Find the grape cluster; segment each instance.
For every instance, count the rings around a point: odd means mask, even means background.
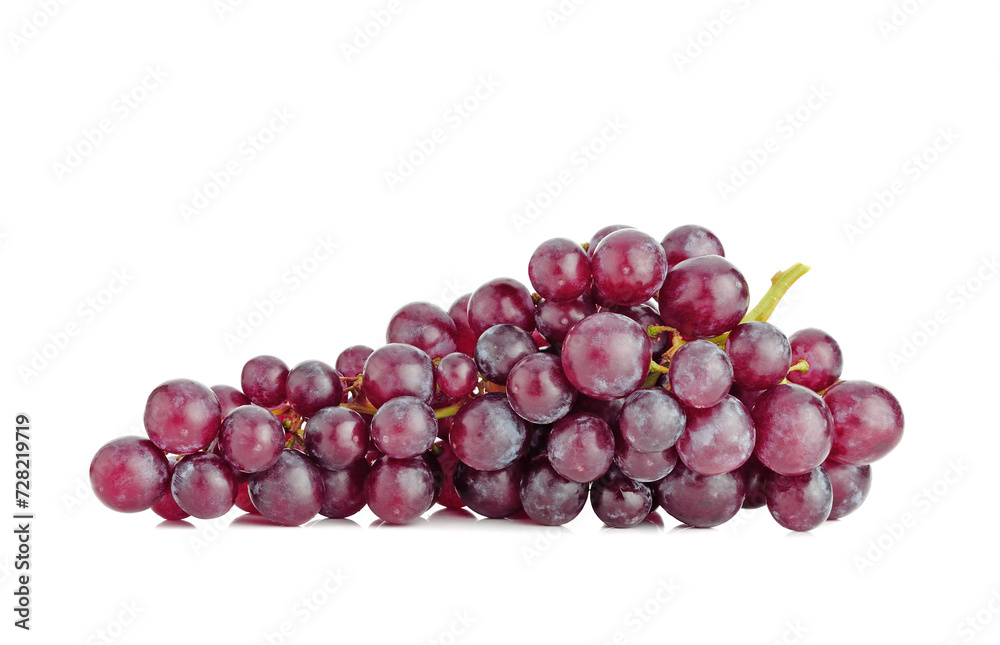
[[[221,517],[234,506],[282,525],[301,525],[317,515],[343,519],[368,506],[382,521],[406,524],[438,504],[497,519],[522,514],[542,525],[560,525],[578,516],[589,498],[595,514],[610,527],[634,527],[658,506],[690,527],[713,527],[730,519],[742,508],[767,507],[780,526],[803,532],[853,512],[864,502],[871,485],[871,463],[886,455],[902,438],[903,416],[899,403],[887,390],[870,382],[841,380],[843,357],[837,341],[819,329],[806,329],[787,337],[767,320],[783,293],[809,268],[799,264],[776,275],[760,303],[751,311],[748,284],[713,233],[697,225],[676,228],[660,242],[632,227],[608,226],[583,245],[561,238],[544,241],[531,256],[527,271],[535,294],[515,279],[496,278],[457,300],[448,312],[424,301],[404,305],[389,320],[385,345],[375,350],[361,345],[345,348],[333,366],[313,359],[290,368],[276,356],[258,356],[244,364],[239,389],[176,378],[157,386],[147,400],[143,421],[149,438],[123,437],[101,446],[90,466],[91,484],[102,503],[122,513],[151,509],[166,520]]]

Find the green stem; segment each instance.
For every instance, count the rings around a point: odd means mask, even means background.
[[[793,371],[803,372],[807,372],[809,369],[809,363],[804,359],[803,358],[789,368],[789,373]]]
[[[655,362],[651,361],[650,367],[649,369],[651,373],[665,374],[669,371],[667,367],[660,365]]]
[[[658,338],[661,333],[666,332],[676,332],[677,330],[669,326],[663,325],[651,325],[647,327],[646,332],[649,337],[654,340]]]
[[[770,287],[754,308],[747,312],[740,323],[754,321],[766,322],[774,311],[781,299],[793,284],[810,270],[810,266],[801,263],[797,263],[787,269],[779,272],[772,277],[772,283]],[[728,337],[729,332],[708,340],[722,346]]]

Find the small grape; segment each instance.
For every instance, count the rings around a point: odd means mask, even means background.
[[[289,526],[298,526],[312,519],[321,510],[324,499],[324,482],[321,469],[316,466],[301,452],[290,449],[284,449],[276,462],[270,469],[251,475],[249,482],[249,491],[252,502],[264,517],[274,523]]]
[[[828,520],[835,520],[846,516],[858,509],[866,499],[871,487],[871,465],[858,466],[841,463],[828,459],[823,465],[831,480],[833,495],[833,506]]]
[[[843,355],[838,343],[827,333],[815,328],[799,330],[789,338],[792,355],[791,361],[793,365],[804,359],[808,364],[808,371],[791,371],[787,377],[789,381],[807,387],[816,392],[820,392],[834,384],[841,376],[843,369]]]
[[[536,353],[524,357],[510,370],[506,383],[508,400],[513,410],[524,419],[532,423],[545,424],[552,423],[565,416],[573,406],[577,393],[563,372],[559,358],[549,354]]]
[[[413,396],[429,404],[434,394],[434,369],[431,359],[425,352],[410,345],[398,343],[392,343],[375,350],[366,361],[362,378],[364,393],[373,406],[380,407],[391,399],[400,396]]]
[[[579,413],[565,417],[554,424],[548,438],[548,458],[553,468],[561,475],[569,480],[581,483],[591,482],[602,476],[611,465],[615,454],[615,439],[610,427],[599,417],[593,414]]]
[[[143,420],[149,438],[162,451],[177,454],[191,454],[207,448],[217,436],[221,426],[221,405],[215,393],[204,385],[188,379],[174,379],[157,386],[148,397]]]
[[[577,517],[586,503],[588,494],[588,485],[572,481],[563,477],[554,469],[545,455],[541,455],[531,460],[528,465],[520,484],[520,498],[524,511],[531,519],[540,524],[552,526],[562,525]]]
[[[371,424],[371,436],[374,444],[387,456],[398,459],[404,459],[417,456],[428,450],[433,444],[437,436],[438,427],[434,411],[430,406],[415,397],[401,396],[392,399],[381,406],[373,417]]]
[[[318,512],[326,517],[339,519],[349,517],[355,514],[365,507],[366,503],[365,499],[364,484],[369,468],[368,463],[364,460],[358,460],[345,468],[337,470],[320,469],[320,473],[324,484],[323,504]]]
[[[603,238],[593,253],[593,279],[596,286],[610,301],[620,305],[638,305],[652,297],[662,285],[667,272],[666,256],[662,246],[652,237],[636,229],[624,229],[612,233]]]
[[[276,462],[284,447],[285,432],[275,416],[266,409],[251,404],[234,409],[223,421],[218,444],[219,453],[232,468],[247,473],[259,472],[271,467]]]
[[[650,512],[653,496],[649,487],[644,484],[628,478],[613,466],[606,475],[593,483],[590,493],[592,507],[599,519],[609,526],[616,528],[625,528],[635,526],[644,520]]]
[[[898,445],[902,438],[904,423],[902,409],[897,399],[886,389],[866,381],[855,380],[839,382],[828,389],[823,397],[833,416],[833,445],[829,456],[839,462],[857,465],[869,464],[882,458]]]
[[[439,358],[457,350],[457,327],[451,316],[438,306],[425,302],[414,302],[406,305],[395,312],[389,322],[386,334],[386,343],[403,343],[418,347],[432,358]]]
[[[510,371],[516,363],[526,356],[536,353],[539,349],[529,333],[516,326],[507,324],[501,324],[491,327],[482,334],[477,342],[474,356],[475,361],[483,375],[489,381],[500,384],[505,384]]]
[[[256,405],[270,409],[276,408],[286,401],[286,385],[289,368],[282,360],[273,356],[263,355],[250,359],[244,366],[241,376],[241,387],[246,396]]]
[[[449,440],[459,460],[477,470],[493,471],[506,467],[524,454],[528,441],[527,425],[511,408],[504,393],[489,393],[474,399],[460,408],[454,419],[449,435]]]
[[[623,439],[637,451],[650,453],[663,451],[674,446],[684,431],[686,420],[686,414],[682,405],[671,392],[658,388],[650,388],[636,391],[625,399],[618,421],[619,430]]]
[[[206,452],[187,456],[177,463],[171,479],[171,492],[178,506],[191,516],[201,519],[213,519],[225,515],[233,506],[236,498],[238,486],[234,472],[223,458]]]
[[[766,322],[752,321],[737,325],[726,339],[725,350],[732,364],[734,380],[739,386],[752,390],[762,390],[778,384],[787,376],[792,363],[792,352],[789,340],[778,328]]]
[[[695,225],[685,225],[674,229],[665,236],[661,243],[666,255],[668,267],[672,268],[678,263],[691,258],[709,255],[725,256],[724,250],[719,238],[706,228]]]
[[[478,383],[478,370],[475,361],[467,355],[459,352],[453,352],[443,357],[436,367],[436,382],[441,391],[449,396],[457,398],[465,397],[474,391]]]
[[[428,463],[422,456],[405,459],[394,459],[390,457],[383,457],[373,464],[365,480],[365,498],[370,509],[381,519],[389,523],[402,524],[414,520],[425,512],[433,505],[435,496],[435,485],[432,470]]]
[[[339,405],[342,399],[343,391],[340,373],[326,363],[316,360],[308,360],[297,365],[289,371],[286,381],[286,397],[294,411],[305,417],[310,417],[319,410],[326,407]]]
[[[530,334],[535,329],[534,314],[534,304],[530,293],[524,285],[515,280],[507,278],[499,278],[486,283],[473,292],[468,303],[468,321],[471,329],[477,337],[495,325],[502,324],[513,325],[522,329]]]
[[[317,465],[325,469],[334,470],[347,468],[357,461],[363,461],[369,445],[369,430],[362,416],[351,410],[337,406],[322,409],[309,419],[304,429],[304,441],[306,454],[310,456]]]
[[[733,367],[727,355],[714,343],[704,340],[696,340],[681,346],[674,355],[670,362],[668,377],[672,393],[685,405],[695,408],[709,408],[718,404],[726,398],[733,383]]]
[[[773,517],[782,527],[795,531],[808,531],[817,527],[827,520],[831,512],[833,503],[833,492],[831,480],[825,469],[820,466],[806,473],[792,476],[775,474],[770,477],[765,488],[765,493],[768,509]]]
[[[454,485],[459,496],[470,509],[483,516],[497,519],[507,517],[521,510],[520,487],[526,464],[524,460],[519,459],[505,468],[494,471],[484,471],[476,470],[460,462],[456,465],[454,473]]]
[[[543,298],[557,302],[573,301],[589,289],[591,276],[591,260],[580,244],[565,238],[554,238],[542,243],[533,253],[528,263],[528,273],[532,286]]]
[[[745,493],[745,484],[742,476],[738,471],[709,476],[697,474],[679,463],[673,471],[657,483],[655,491],[659,502],[666,512],[679,521],[692,527],[705,528],[717,526],[734,517],[743,504]]]

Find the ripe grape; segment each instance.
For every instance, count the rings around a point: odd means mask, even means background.
[[[258,406],[246,405],[235,409],[223,420],[218,445],[219,453],[232,468],[247,473],[259,472],[271,467],[277,460],[284,446],[285,433],[277,419],[271,412]]]
[[[792,357],[791,345],[787,337],[776,327],[766,322],[752,321],[737,325],[726,339],[725,350],[732,364],[734,380],[738,385],[751,390],[762,390],[778,384],[785,379],[791,365]]]
[[[560,358],[549,354],[536,353],[524,357],[511,369],[506,382],[508,400],[513,410],[524,419],[532,423],[545,424],[552,423],[565,416],[572,407],[576,397],[576,392],[562,370]]]
[[[89,473],[91,485],[98,499],[108,507],[119,512],[132,513],[150,509],[168,489],[171,471],[167,459],[162,452],[153,442],[137,437],[123,437],[108,442],[97,451],[91,463]]]
[[[605,237],[617,231],[625,229],[630,229],[634,227],[623,225],[619,225],[609,225],[602,228],[595,232],[588,244],[588,252],[591,257],[594,255],[596,248]]]
[[[459,352],[453,352],[443,357],[436,367],[436,382],[441,391],[449,396],[459,398],[472,394],[478,383],[478,371],[477,366],[473,359],[467,355]]]
[[[249,481],[249,491],[252,502],[262,515],[273,523],[289,526],[298,526],[313,518],[321,509],[324,499],[324,482],[321,469],[316,466],[302,453],[291,449],[284,449],[273,467],[265,471],[253,474]]]
[[[618,421],[619,430],[623,439],[637,451],[650,453],[662,451],[674,446],[684,431],[686,420],[686,414],[682,405],[671,392],[658,388],[650,388],[636,391],[625,399]]]
[[[678,456],[674,446],[658,452],[641,452],[632,447],[629,443],[616,435],[616,443],[615,464],[623,474],[633,480],[645,483],[658,481],[671,472],[677,464]]]
[[[665,324],[678,330],[685,338],[696,339],[712,338],[736,327],[749,309],[749,287],[743,275],[724,258],[714,255],[707,255],[682,261],[670,269],[659,293],[659,312]]]
[[[244,366],[241,376],[241,388],[253,404],[270,409],[277,407],[286,401],[286,384],[289,368],[282,360],[274,356],[262,355],[249,360]]]
[[[859,466],[841,463],[828,459],[823,465],[831,480],[833,495],[832,509],[828,519],[833,520],[839,519],[853,512],[863,504],[871,488],[871,465]]]
[[[354,345],[343,350],[336,359],[335,368],[342,376],[353,379],[360,375],[363,370],[365,362],[374,350],[366,345]]]
[[[234,409],[241,406],[251,404],[249,398],[240,390],[231,386],[225,385],[215,385],[210,388],[216,395],[220,403],[220,415],[223,419]]]
[[[472,294],[465,294],[457,299],[451,306],[448,312],[456,326],[456,337],[457,351],[471,356],[473,354],[478,335],[473,332],[468,320],[468,303]]]
[[[650,340],[644,329],[636,322],[618,314],[602,312],[586,318],[571,329],[564,340],[562,350],[562,366],[567,377],[576,388],[590,397],[607,400],[627,396],[640,387],[645,379],[651,362],[651,349]]]
[[[341,380],[341,374],[324,362],[316,360],[309,360],[296,365],[288,374],[286,382],[286,397],[292,408],[299,414],[305,417],[310,417],[319,410],[326,407],[339,405],[342,399],[343,391]]]
[[[372,405],[378,408],[391,399],[400,396],[413,396],[428,404],[434,395],[434,369],[430,357],[423,351],[410,345],[398,343],[392,343],[376,349],[366,361],[362,377],[363,391]]]
[[[304,441],[306,453],[322,468],[332,470],[343,469],[358,461],[362,461],[368,449],[369,439],[369,430],[362,416],[349,409],[337,406],[322,409],[309,419],[304,429]]]
[[[489,518],[497,519],[507,517],[521,510],[520,486],[526,465],[525,460],[520,459],[505,468],[494,471],[482,471],[474,469],[460,462],[455,466],[454,477],[455,489],[462,500],[472,511]]]
[[[692,527],[705,528],[717,526],[734,517],[741,507],[744,500],[745,486],[742,475],[738,472],[732,472],[708,476],[695,473],[679,463],[673,471],[657,483],[655,491],[659,502],[666,512],[679,521]]]
[[[403,343],[418,347],[432,358],[438,358],[457,350],[457,327],[451,316],[438,306],[425,302],[415,302],[405,305],[395,312],[389,322],[386,334],[386,343]]]
[[[808,531],[821,525],[830,515],[833,503],[833,492],[831,480],[825,469],[820,466],[806,473],[792,476],[775,474],[770,477],[765,488],[765,493],[768,509],[780,526],[794,531]]]
[[[561,345],[566,335],[573,326],[588,316],[597,313],[597,309],[589,295],[585,293],[578,298],[568,302],[557,302],[546,300],[540,301],[536,307],[535,318],[538,333],[542,335],[548,343],[557,346]]]
[[[369,507],[379,518],[389,523],[402,524],[417,518],[432,506],[435,496],[435,483],[431,467],[422,456],[405,459],[396,459],[389,457],[382,457],[373,464],[365,480],[364,488],[366,500]]]
[[[144,415],[144,425],[151,441],[163,451],[175,454],[191,454],[204,449],[217,437],[221,423],[221,408],[218,398],[212,390],[201,384],[188,379],[175,379],[167,381],[156,387],[148,397]]]
[[[883,457],[899,444],[902,438],[904,422],[901,406],[895,397],[884,388],[866,381],[853,380],[839,382],[828,389],[823,397],[833,416],[833,445],[829,456],[839,462],[857,465],[869,464]]]
[[[636,229],[624,229],[609,234],[599,243],[592,256],[593,281],[597,287],[610,301],[620,305],[638,305],[652,297],[662,285],[667,272],[666,256],[662,246],[652,237]]]
[[[804,359],[808,364],[808,370],[790,372],[787,377],[789,381],[807,387],[816,392],[820,392],[834,384],[841,376],[843,369],[843,355],[838,343],[827,333],[814,328],[800,330],[789,338],[792,354],[792,365]]]
[[[755,443],[755,428],[750,415],[738,399],[727,395],[720,403],[710,408],[688,408],[686,428],[676,445],[678,455],[688,468],[702,475],[715,475],[735,470],[745,463],[753,452]]]
[[[781,384],[768,390],[758,398],[751,413],[757,433],[755,454],[768,469],[787,476],[804,474],[821,465],[830,453],[832,442],[833,418],[823,399],[807,388],[792,384]]]
[[[672,393],[685,405],[696,408],[709,408],[724,400],[728,394],[733,382],[733,368],[727,355],[714,343],[704,340],[696,340],[683,345],[674,355],[670,362],[668,377]]]
[[[500,278],[488,282],[478,288],[471,296],[468,303],[468,321],[471,329],[477,337],[495,325],[502,324],[514,325],[529,333],[535,329],[534,314],[534,304],[530,293],[524,285],[514,279]]]
[[[695,257],[710,255],[725,256],[724,250],[719,238],[706,228],[695,225],[685,225],[674,229],[665,236],[661,243],[666,255],[668,267],[672,268],[680,262]]]
[[[233,506],[236,498],[238,486],[234,472],[226,461],[217,455],[208,453],[200,453],[187,456],[180,460],[175,467],[171,481],[171,492],[179,507],[193,517],[201,519],[213,519],[226,514]]]
[[[529,333],[518,327],[507,324],[500,324],[489,328],[480,337],[476,345],[474,357],[479,369],[487,380],[500,384],[505,384],[509,373],[515,364],[523,358],[538,351],[538,347]]]
[[[530,281],[536,292],[546,299],[556,302],[566,302],[576,299],[589,289],[591,276],[591,260],[580,244],[565,238],[554,238],[542,243],[533,253],[528,263],[528,273]]]
[[[320,469],[320,474],[324,485],[323,502],[318,513],[330,518],[346,518],[360,511],[366,505],[364,485],[369,468],[368,463],[364,460],[358,460],[345,468],[337,470]]]
[[[563,477],[554,469],[545,455],[539,455],[529,462],[520,484],[520,497],[524,512],[534,521],[542,525],[556,526],[564,524],[575,518],[586,504],[588,493],[588,484],[574,482]]]
[[[389,457],[403,459],[418,456],[430,448],[437,436],[438,427],[434,411],[430,406],[415,397],[401,396],[392,399],[381,406],[372,418],[371,427],[371,437],[376,447]]]
[[[461,407],[455,417],[449,435],[449,440],[459,460],[475,469],[490,471],[504,468],[523,455],[527,447],[527,425],[511,408],[504,393],[488,393],[473,400]]]
[[[548,459],[554,469],[561,475],[570,480],[581,483],[591,482],[602,476],[611,466],[615,453],[615,441],[613,433],[607,423],[596,415],[584,413],[576,413],[563,418],[553,425],[548,441]]]
[[[648,486],[630,479],[613,466],[609,472],[593,484],[590,493],[591,504],[596,514],[606,525],[617,528],[625,528],[635,526],[644,520],[649,513],[652,505],[652,493]]]
[[[639,323],[644,329],[650,326],[663,326],[663,321],[653,305],[646,303],[632,306],[615,305],[605,308],[609,312],[623,315]],[[653,359],[658,360],[667,349],[671,339],[671,335],[667,333],[661,333],[651,340],[651,350]]]

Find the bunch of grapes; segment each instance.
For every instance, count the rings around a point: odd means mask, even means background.
[[[521,514],[542,525],[560,525],[578,516],[589,498],[595,514],[610,527],[633,527],[659,506],[687,526],[712,527],[728,521],[742,508],[767,507],[780,526],[803,532],[853,512],[864,502],[871,485],[871,465],[901,441],[904,420],[899,403],[886,389],[866,381],[841,380],[843,360],[837,341],[819,329],[804,329],[788,337],[767,321],[784,292],[810,268],[799,264],[777,274],[759,304],[750,311],[748,282],[726,258],[718,237],[699,225],[676,228],[660,242],[632,227],[608,226],[583,245],[561,238],[544,241],[529,258],[528,273],[535,294],[514,279],[495,279],[457,300],[447,312],[425,301],[404,305],[389,320],[385,345],[375,350],[361,345],[345,349],[332,365],[313,359],[291,368],[274,356],[254,357],[243,366],[240,389],[222,385],[209,388],[189,379],[168,380],[150,393],[143,418],[149,438],[121,437],[101,447],[89,468],[92,485],[101,502],[122,513],[150,509],[168,520],[221,517],[234,506],[282,525],[301,525],[317,515],[345,519],[367,506],[385,522],[408,523],[438,504],[500,519]]]

